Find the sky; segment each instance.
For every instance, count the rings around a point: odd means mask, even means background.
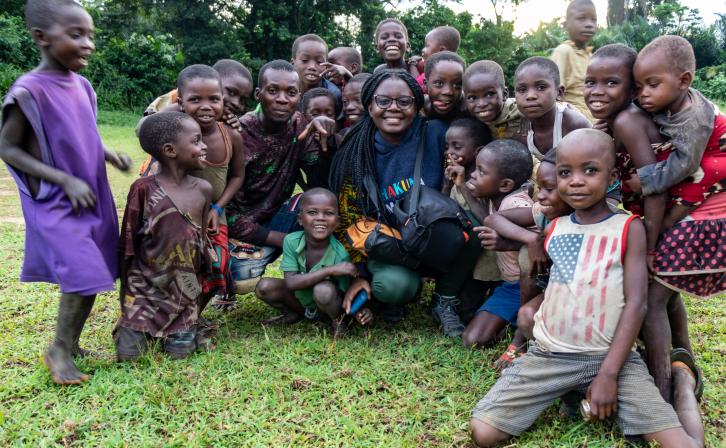
[[[503,14],[504,20],[515,20],[515,34],[519,35],[536,28],[540,22],[548,22],[557,17],[564,17],[569,0],[526,0],[517,8],[512,8],[507,5]],[[468,11],[476,16],[481,16],[494,20],[494,10],[489,0],[462,0],[458,2],[447,0],[441,0],[441,2],[456,12]],[[706,24],[711,24],[717,19],[716,12],[726,13],[726,0],[680,0],[681,4],[690,8],[698,8]],[[607,0],[593,0],[596,6],[599,26],[606,27]],[[406,9],[417,4],[416,0],[403,0],[398,9]]]

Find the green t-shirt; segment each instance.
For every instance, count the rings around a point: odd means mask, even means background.
[[[316,271],[322,268],[345,262],[350,262],[351,259],[347,252],[340,242],[332,236],[329,239],[329,245],[320,261],[308,271],[306,268],[306,242],[303,230],[288,234],[284,239],[283,246],[283,253],[280,268],[283,272],[291,272],[304,273]],[[295,296],[305,308],[312,309],[316,307],[313,297],[312,287],[307,289],[294,291]],[[338,288],[342,291],[346,291],[349,285],[350,279],[348,276],[333,276],[331,279],[336,282]]]

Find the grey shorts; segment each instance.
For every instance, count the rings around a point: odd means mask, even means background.
[[[542,412],[558,398],[572,390],[584,393],[597,374],[606,355],[593,355],[547,352],[534,343],[523,357],[517,358],[511,366],[503,371],[499,380],[477,404],[472,413],[472,417],[514,436],[519,436],[530,427]],[[663,400],[643,361],[637,353],[632,352],[626,360],[619,373],[617,395],[618,402],[617,423],[625,435],[635,435],[648,434],[682,426],[672,407]]]

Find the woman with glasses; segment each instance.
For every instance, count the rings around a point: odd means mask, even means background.
[[[414,78],[404,70],[380,70],[365,82],[361,94],[365,115],[347,134],[333,162],[330,178],[331,189],[339,196],[340,212],[339,239],[346,244],[343,234],[349,226],[365,216],[379,221],[412,189],[416,156],[420,140],[425,139],[421,176],[424,185],[440,190],[443,180],[446,124],[439,120],[426,120],[418,115],[424,104],[424,95]],[[430,272],[417,272],[401,264],[386,263],[366,257],[347,246],[362,275],[351,283],[343,305],[348,306],[359,291],[364,288],[381,306],[377,309],[385,321],[400,321],[403,317],[403,306],[417,298],[421,288],[421,274],[431,276]],[[462,285],[469,276],[481,249],[477,238],[472,234],[454,266],[447,266],[447,273],[437,276],[433,299],[435,315],[441,322],[446,335],[459,336],[465,328],[456,312],[457,298]]]

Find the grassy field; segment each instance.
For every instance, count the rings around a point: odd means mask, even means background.
[[[0,169],[0,380],[0,446],[201,446],[458,447],[470,446],[467,421],[472,407],[497,379],[489,364],[501,353],[502,345],[489,350],[473,351],[462,348],[460,341],[442,337],[428,314],[428,297],[411,307],[411,316],[400,326],[390,327],[380,323],[367,330],[357,328],[344,340],[333,342],[324,327],[305,323],[287,328],[263,328],[259,322],[274,313],[250,295],[240,298],[240,306],[234,312],[208,315],[221,324],[216,350],[175,362],[156,352],[135,363],[116,364],[110,333],[119,311],[115,294],[100,295],[80,343],[99,354],[81,361],[80,367],[94,376],[82,387],[55,387],[39,358],[52,336],[57,304],[57,287],[43,284],[22,284],[17,281],[23,255],[24,230],[16,189],[5,168]],[[709,446],[725,446],[726,319],[722,297],[700,301],[690,300],[691,336],[706,378],[703,412]],[[513,440],[511,446],[546,447],[602,447],[627,446],[613,423],[597,424],[559,418],[553,406],[523,438]],[[144,159],[133,134],[134,116],[106,112],[100,116],[101,132],[108,147],[129,153],[137,164]],[[117,207],[122,211],[128,187],[136,176],[109,171]]]

